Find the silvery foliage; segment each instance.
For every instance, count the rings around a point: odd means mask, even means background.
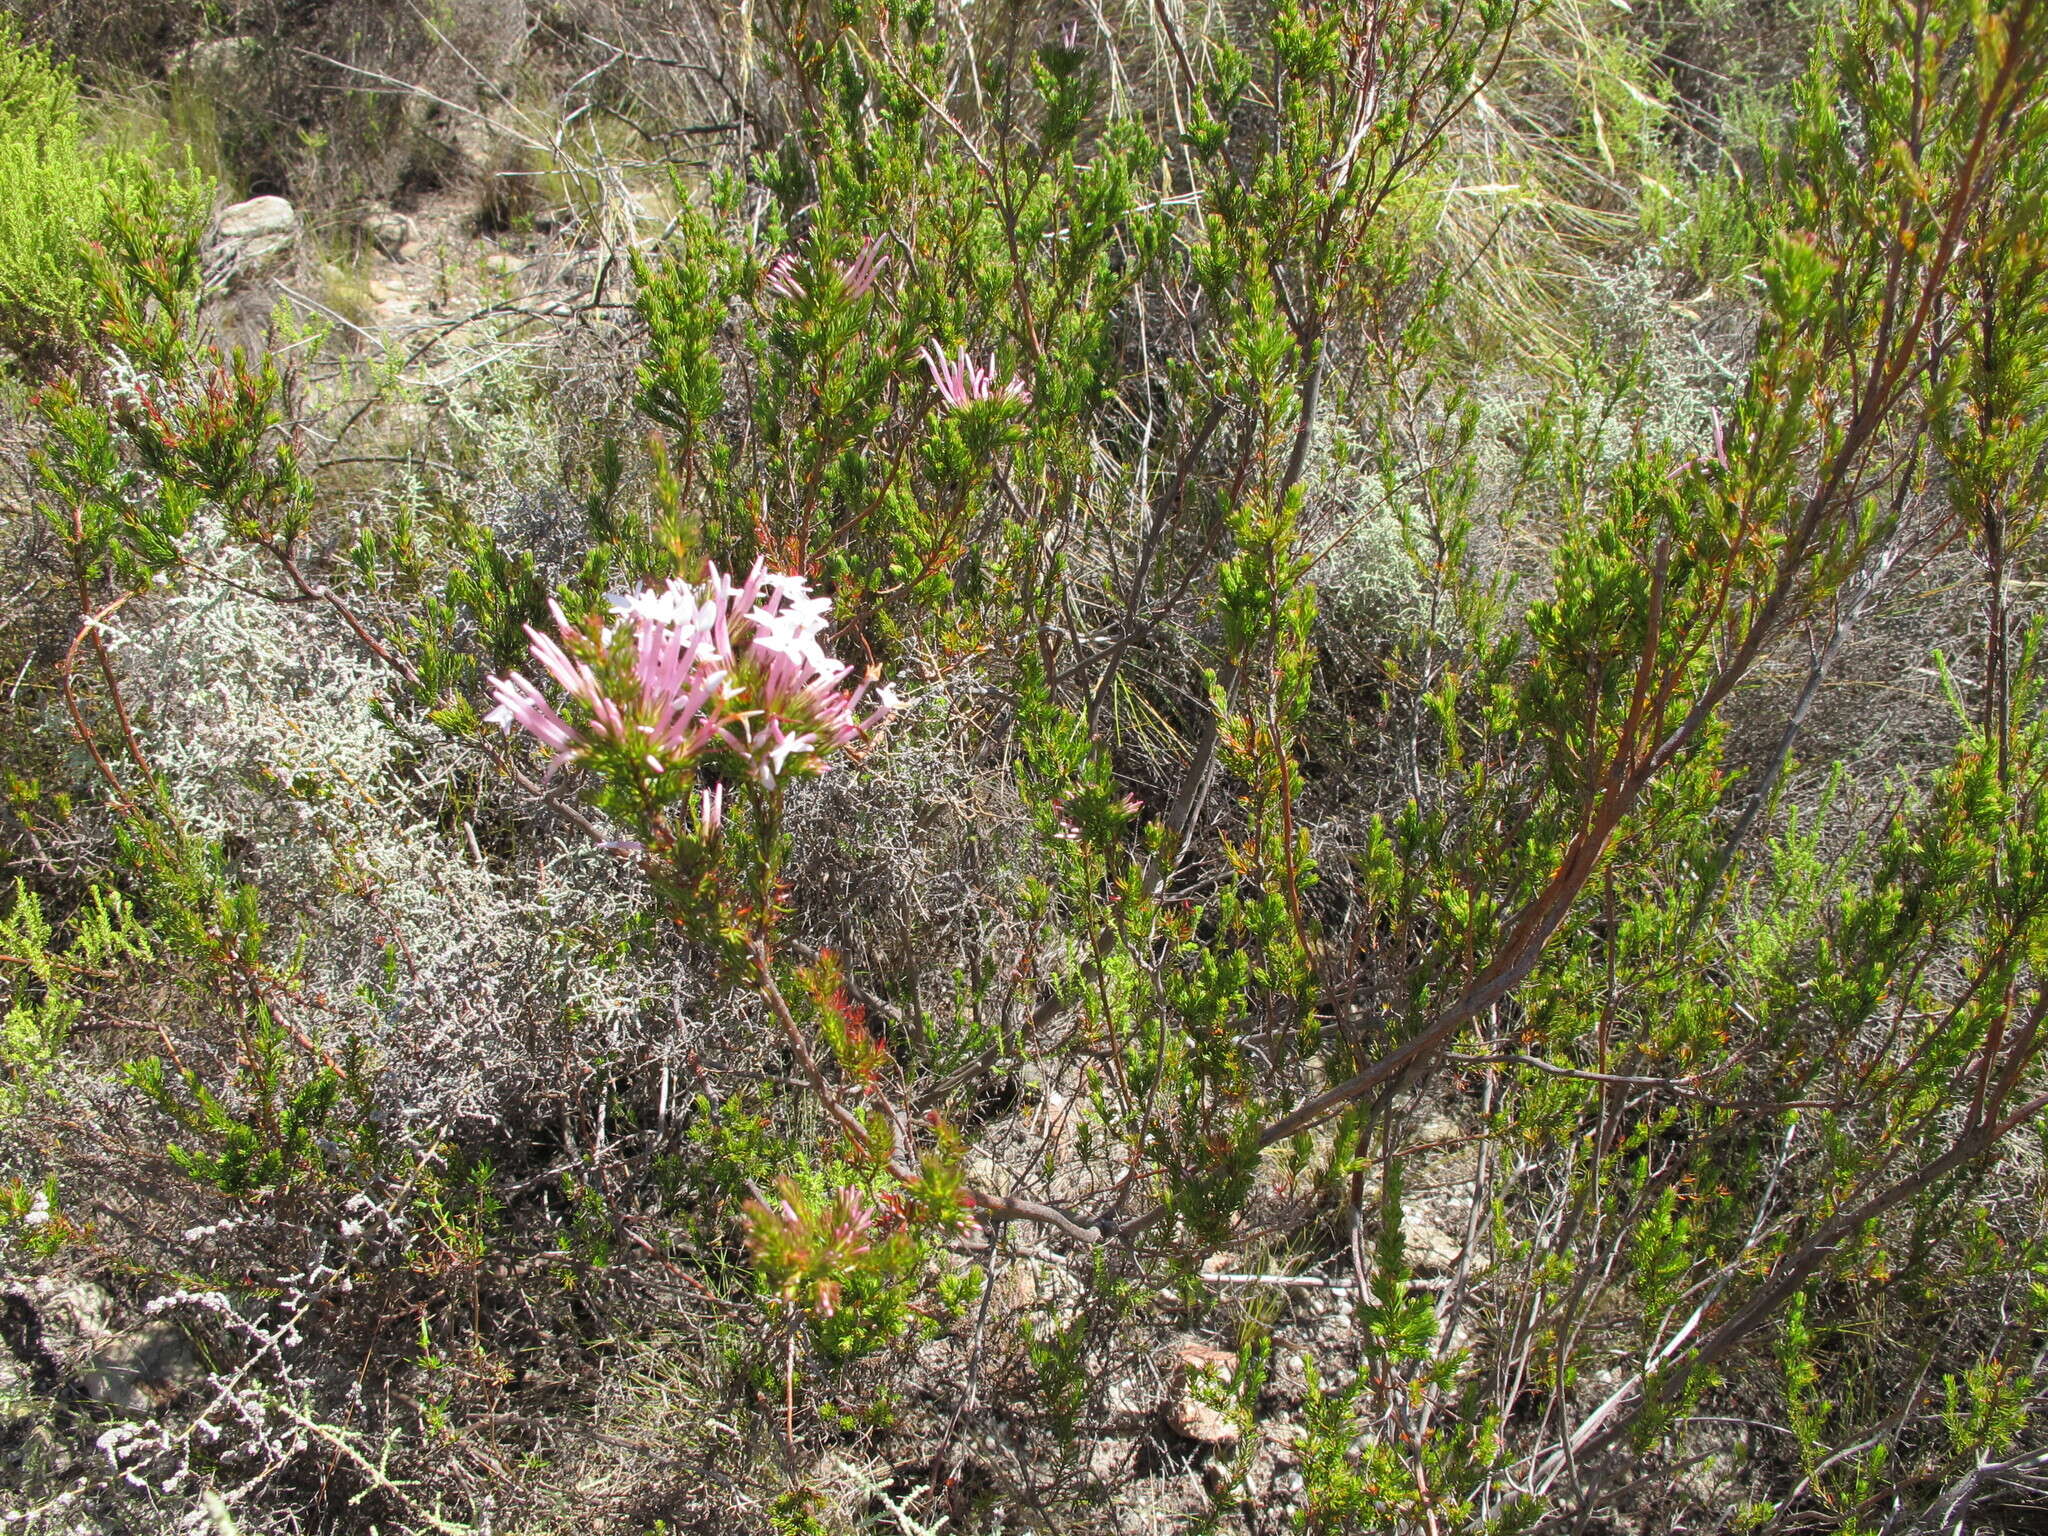
[[[1399,632],[1414,615],[1420,588],[1417,565],[1402,536],[1404,508],[1389,492],[1373,466],[1371,447],[1346,423],[1334,420],[1323,423],[1315,433],[1304,490],[1304,549],[1314,557],[1307,578],[1315,584],[1322,627],[1352,639],[1384,640]]]
[[[259,886],[280,958],[301,942],[308,991],[326,996],[330,1011],[315,1020],[332,1039],[360,1035],[380,1068],[380,1096],[395,1119],[428,1127],[509,1110],[523,1093],[558,1082],[565,1026],[575,1028],[578,1057],[681,1050],[702,1002],[678,954],[625,939],[649,900],[643,881],[617,857],[548,822],[527,826],[517,860],[487,860],[477,840],[476,819],[521,815],[523,793],[500,780],[483,756],[394,705],[391,724],[378,715],[394,696],[391,676],[326,613],[264,598],[271,574],[212,528],[200,528],[189,557],[220,579],[196,579],[166,593],[116,633],[117,656],[148,756],[186,827],[229,848],[237,875]]]
[[[1653,251],[1638,251],[1628,263],[1609,268],[1589,292],[1594,332],[1615,359],[1632,358],[1639,374],[1640,409],[1613,412],[1601,423],[1600,444],[1603,462],[1618,462],[1638,440],[1662,444],[1681,454],[1717,452],[1721,421],[1718,413],[1732,386],[1739,384],[1745,356],[1753,341],[1754,311],[1748,303],[1713,305],[1706,294],[1687,302],[1674,287],[1669,269]]]
[[[229,1263],[239,1243],[304,1245],[307,1256],[296,1270],[275,1276],[271,1295],[232,1297],[219,1290],[178,1288],[153,1298],[143,1309],[144,1316],[173,1320],[182,1331],[211,1339],[212,1369],[194,1369],[171,1411],[130,1411],[105,1419],[84,1459],[60,1468],[17,1503],[0,1502],[0,1520],[41,1536],[86,1536],[110,1529],[153,1529],[167,1534],[236,1531],[236,1516],[308,1453],[351,1464],[360,1477],[418,1513],[416,1503],[387,1469],[389,1448],[343,1426],[364,1408],[359,1382],[335,1380],[312,1334],[311,1315],[354,1287],[352,1268],[392,1257],[410,1224],[398,1201],[356,1195],[338,1235],[316,1237],[265,1212],[226,1218],[181,1234],[193,1254]],[[290,1512],[272,1507],[263,1513],[278,1536],[302,1529]]]

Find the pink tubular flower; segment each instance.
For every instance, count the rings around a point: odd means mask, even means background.
[[[817,1199],[803,1192],[792,1179],[785,1178],[778,1183],[778,1199],[772,1204],[761,1198],[748,1202],[747,1213],[752,1229],[748,1239],[759,1271],[775,1289],[786,1307],[802,1306],[820,1318],[831,1318],[842,1300],[844,1277],[857,1270],[875,1246],[876,1211],[858,1189],[843,1187],[830,1199]]]
[[[522,727],[553,752],[562,753],[576,744],[576,733],[567,725],[530,680],[516,672],[501,680],[492,680],[492,691],[500,705],[486,719],[509,728],[513,723]]]
[[[1013,379],[996,385],[993,356],[986,365],[978,364],[963,346],[957,359],[950,359],[936,341],[927,343],[921,354],[931,374],[935,386],[948,407],[957,410],[985,401],[996,400],[1022,405],[1030,403],[1030,392],[1021,380]]]
[[[830,617],[831,599],[813,595],[803,578],[771,572],[758,562],[744,582],[735,583],[713,568],[701,586],[680,581],[611,600],[613,622],[575,629],[557,607],[552,611],[559,639],[528,627],[532,657],[588,718],[572,726],[521,673],[488,680],[497,706],[485,719],[508,730],[517,725],[535,738],[560,763],[590,756],[631,763],[658,776],[711,755],[727,759],[767,789],[791,772],[822,771],[825,758],[871,736],[898,703],[886,688],[866,715],[858,712],[868,685],[846,686],[852,668],[828,655],[820,642]],[[716,832],[724,814],[724,787],[711,785],[701,794],[699,819],[705,836]]]
[[[874,288],[878,275],[889,259],[879,237],[870,237],[853,257],[838,264],[836,270],[849,298],[861,299]],[[796,274],[799,263],[795,253],[784,252],[773,258],[764,271],[762,283],[766,290],[782,299],[801,300],[808,291]]]
[[[792,253],[784,252],[773,258],[764,271],[763,286],[770,292],[780,297],[793,300],[803,298],[805,290],[794,274],[797,266],[797,257]]]
[[[879,237],[870,237],[850,263],[841,263],[840,274],[850,296],[856,298],[862,297],[872,289],[880,269],[888,262],[888,254],[882,250]]]
[[[849,1186],[841,1188],[832,1217],[831,1239],[834,1247],[842,1254],[852,1256],[869,1251],[868,1233],[873,1225],[873,1214],[859,1190]]]

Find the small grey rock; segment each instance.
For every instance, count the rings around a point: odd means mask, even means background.
[[[417,223],[407,215],[388,208],[370,211],[362,220],[362,229],[373,248],[393,261],[405,261],[409,249],[417,243],[419,236]]]
[[[1270,1447],[1272,1458],[1276,1466],[1282,1468],[1293,1465],[1298,1459],[1298,1447],[1308,1437],[1305,1426],[1291,1420],[1275,1420],[1261,1425],[1262,1432]]]
[[[298,217],[290,202],[279,196],[261,196],[232,205],[221,212],[217,224],[213,259],[209,264],[229,279],[250,277],[281,262],[295,247],[299,234]]]
[[[173,55],[168,62],[168,73],[173,81],[191,81],[211,86],[226,85],[253,66],[263,53],[261,40],[252,36],[234,36],[201,40],[192,44]]]
[[[99,1402],[131,1412],[146,1413],[179,1395],[205,1373],[183,1331],[167,1319],[157,1318],[132,1331],[110,1337],[95,1350],[80,1376],[87,1393]]]
[[[105,1289],[89,1281],[56,1281],[45,1278],[34,1283],[34,1303],[41,1322],[44,1345],[60,1357],[75,1357],[110,1333],[113,1299]]]
[[[1464,1251],[1463,1230],[1452,1230],[1457,1213],[1446,1205],[1438,1204],[1408,1209],[1403,1218],[1403,1238],[1406,1259],[1417,1271],[1443,1273],[1454,1269]]]
[[[1238,1358],[1235,1353],[1198,1345],[1186,1345],[1179,1350],[1180,1382],[1177,1396],[1168,1406],[1167,1418],[1176,1432],[1190,1441],[1213,1446],[1234,1445],[1240,1438],[1239,1426],[1223,1413],[1203,1400],[1195,1390],[1195,1382],[1206,1373],[1228,1381],[1237,1370]]]

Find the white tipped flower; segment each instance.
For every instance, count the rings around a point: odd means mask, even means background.
[[[493,724],[524,729],[560,762],[616,751],[658,774],[686,767],[707,756],[725,757],[767,789],[791,771],[822,770],[825,758],[871,735],[899,705],[893,693],[881,689],[874,709],[858,713],[868,685],[846,686],[852,669],[822,648],[832,604],[798,576],[771,572],[760,562],[737,584],[713,568],[701,586],[679,581],[611,599],[614,622],[577,629],[555,608],[558,638],[528,627],[533,659],[588,716],[574,726],[519,672],[488,681],[497,705],[486,718]],[[723,790],[714,786],[700,802],[700,817],[708,834],[723,820]]]

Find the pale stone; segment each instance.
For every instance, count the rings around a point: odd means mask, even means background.
[[[224,208],[216,224],[217,263],[230,279],[251,276],[281,261],[296,245],[300,231],[297,216],[290,202],[279,196],[261,196]]]
[[[167,72],[173,80],[196,80],[215,87],[232,82],[233,77],[250,67],[262,54],[262,42],[252,35],[201,40],[171,56]]]
[[[179,1394],[204,1374],[186,1335],[175,1324],[159,1317],[132,1331],[108,1338],[94,1350],[86,1368],[80,1374],[83,1386],[95,1400],[130,1412],[145,1413]]]
[[[1403,1245],[1406,1262],[1418,1273],[1442,1273],[1454,1270],[1464,1250],[1463,1222],[1450,1204],[1410,1208],[1403,1215]],[[1451,1230],[1455,1220],[1457,1229]]]
[[[1228,1380],[1237,1369],[1238,1357],[1234,1353],[1200,1345],[1186,1345],[1179,1350],[1180,1376],[1177,1393],[1168,1410],[1168,1419],[1175,1431],[1187,1439],[1204,1445],[1219,1446],[1235,1444],[1240,1438],[1239,1426],[1218,1409],[1197,1396],[1195,1383],[1206,1375]]]
[[[364,235],[379,253],[393,261],[403,261],[419,239],[417,223],[408,215],[389,209],[375,209],[366,214],[361,222]]]
[[[1018,1310],[1034,1306],[1039,1298],[1039,1289],[1034,1268],[1029,1261],[1021,1259],[1011,1262],[1000,1274],[997,1297],[1006,1310]]]

